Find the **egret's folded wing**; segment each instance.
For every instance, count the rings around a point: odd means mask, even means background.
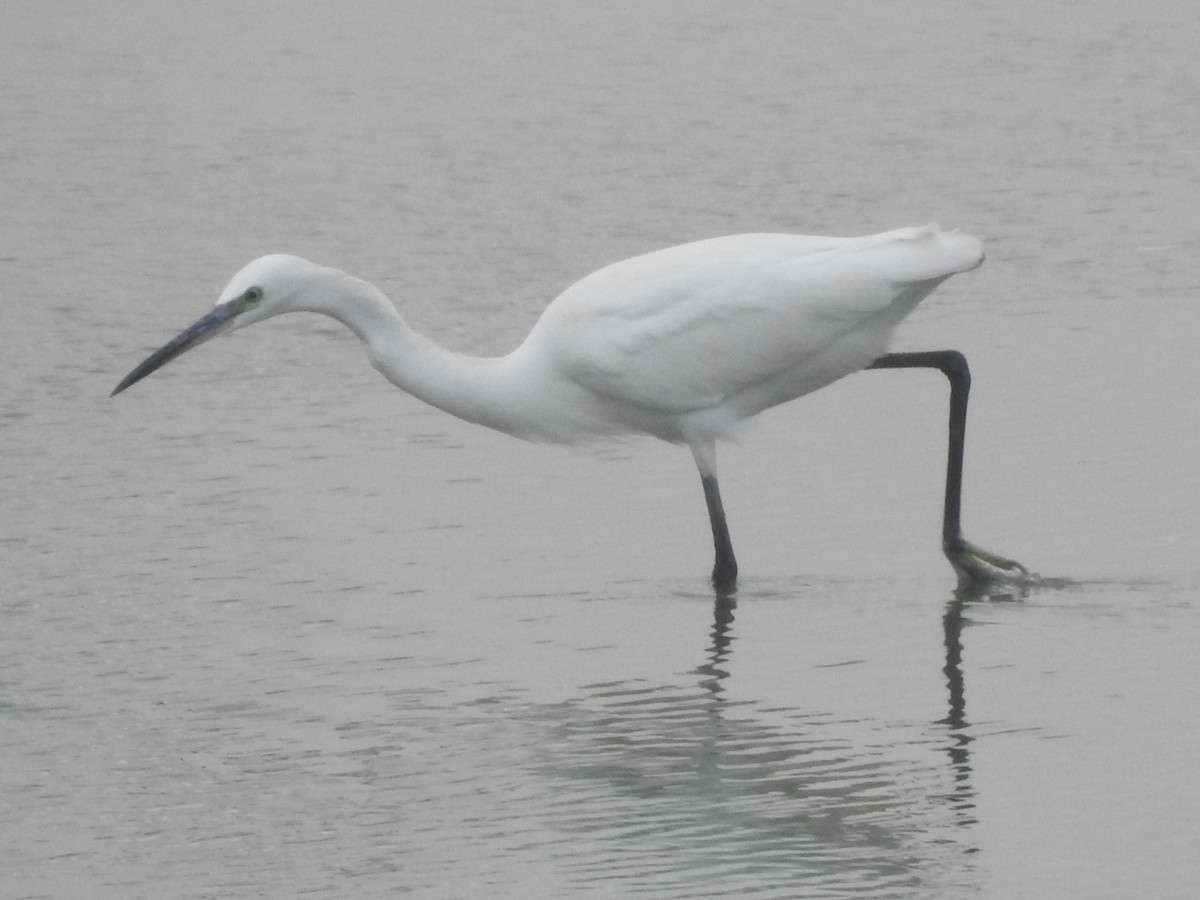
[[[551,338],[545,345],[562,373],[594,393],[654,410],[676,413],[705,409],[811,359],[858,328],[878,328],[877,340],[860,341],[865,357],[845,370],[860,368],[884,350],[891,327],[942,279],[983,259],[976,239],[927,227],[849,239],[772,235],[741,235],[677,247],[605,268],[569,289],[550,307],[530,339]]]

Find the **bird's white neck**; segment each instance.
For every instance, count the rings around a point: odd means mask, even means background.
[[[325,290],[311,293],[304,304],[304,310],[325,314],[345,324],[361,339],[373,366],[396,386],[425,402],[465,420],[528,439],[557,442],[578,440],[582,431],[610,431],[599,420],[581,429],[581,417],[589,417],[586,398],[574,395],[553,396],[537,390],[536,362],[520,349],[504,357],[475,357],[448,350],[409,326],[394,305],[382,292],[368,282],[338,271]]]

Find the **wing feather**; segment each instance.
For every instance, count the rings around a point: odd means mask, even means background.
[[[879,324],[879,350],[866,341],[862,353],[882,353],[892,327],[942,279],[982,262],[980,243],[970,236],[929,227],[904,229],[856,239],[786,235],[737,235],[673,247],[606,267],[574,284],[550,305],[527,339],[569,379],[598,395],[663,413],[681,414],[711,407],[812,359],[875,316]],[[870,363],[872,355],[847,371]]]

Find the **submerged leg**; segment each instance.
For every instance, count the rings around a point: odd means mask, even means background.
[[[976,547],[963,538],[961,527],[961,496],[967,407],[970,385],[970,374],[966,358],[958,350],[888,353],[866,368],[936,368],[945,374],[950,383],[949,431],[942,542],[945,553],[958,575],[960,586],[976,585],[999,581],[1028,581],[1030,573],[1020,564]]]
[[[692,452],[700,473],[714,541],[715,560],[712,575],[713,586],[722,592],[730,592],[735,588],[738,570],[722,503],[716,473],[715,442],[711,439],[689,442]]]
[[[730,590],[736,583],[738,569],[723,508],[716,475],[702,475],[702,482],[713,534],[715,557],[712,579],[714,586],[719,590]]]

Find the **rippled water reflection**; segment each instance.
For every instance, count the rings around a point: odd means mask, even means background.
[[[572,877],[585,882],[652,881],[669,893],[694,894],[709,876],[719,880],[721,891],[826,882],[879,889],[911,883],[920,866],[907,843],[920,839],[929,823],[919,821],[926,800],[914,788],[921,774],[894,758],[873,757],[844,733],[856,729],[830,715],[786,711],[778,721],[761,721],[752,703],[727,701],[721,695],[728,635],[718,634],[712,661],[696,671],[704,680],[690,687],[614,682],[582,686],[585,693],[571,702],[537,709],[533,721],[544,729],[535,771],[562,799],[548,811],[550,823],[570,836]],[[575,835],[597,845],[592,858],[578,858]]]

